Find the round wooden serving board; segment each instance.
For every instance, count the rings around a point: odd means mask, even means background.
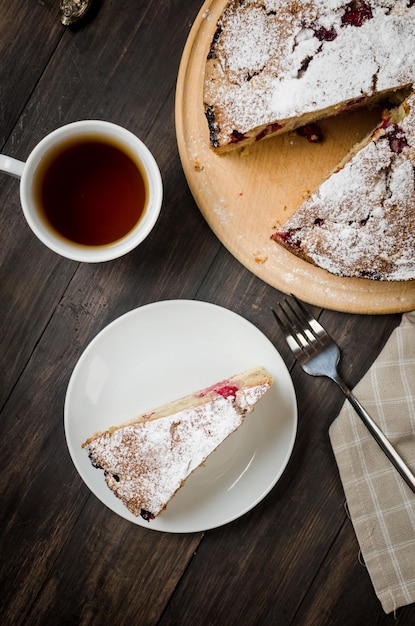
[[[184,50],[178,74],[176,94],[176,128],[179,153],[188,183],[199,209],[218,238],[243,265],[267,283],[285,293],[292,293],[310,304],[345,312],[375,314],[402,312],[415,309],[415,281],[390,283],[359,279],[342,279],[303,261],[281,247],[270,239],[272,234],[298,207],[309,193],[317,187],[354,144],[365,135],[379,117],[379,111],[361,111],[323,121],[320,125],[324,135],[324,142],[313,144],[293,133],[266,140],[246,149],[219,156],[212,151],[209,145],[209,133],[203,105],[203,83],[206,58],[219,16],[226,4],[226,0],[206,0],[193,25]]]

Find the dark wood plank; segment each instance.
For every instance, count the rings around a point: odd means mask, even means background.
[[[33,2],[29,0],[22,0],[17,5],[6,0],[0,0],[0,55],[1,59],[0,70],[0,109],[1,113],[0,136],[0,145],[2,149],[12,131],[54,51],[65,31],[59,20],[58,2]],[[13,145],[13,150],[19,148]]]
[[[350,520],[347,517],[334,543],[295,618],[295,624],[314,624],[336,626],[357,626],[375,623],[380,624],[406,623],[410,624],[414,614],[412,608],[403,608],[395,615],[382,615],[379,602],[374,594],[368,573],[361,559],[357,542]],[[376,622],[372,621],[375,614],[377,617]]]
[[[90,497],[62,551],[58,554],[45,583],[27,615],[28,623],[45,623],[45,619],[53,615],[63,616],[65,623],[88,624],[131,623],[156,624],[200,541],[200,536],[156,534],[152,531],[136,527],[112,514]]]

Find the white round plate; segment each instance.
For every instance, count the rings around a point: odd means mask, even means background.
[[[153,530],[178,533],[200,532],[226,524],[247,512],[263,499],[279,479],[291,455],[297,430],[297,405],[291,377],[281,357],[271,342],[250,322],[227,309],[201,301],[171,300],[150,304],[131,311],[111,323],[98,334],[85,350],[75,367],[68,386],[64,411],[65,433],[70,454],[78,472],[91,491],[113,511],[131,522]],[[149,523],[131,514],[106,485],[102,471],[94,468],[81,444],[96,432],[124,422],[165,403],[206,387],[258,364],[264,366],[275,378],[273,386],[258,403],[254,412],[246,417],[244,425],[222,443],[203,465],[194,472],[160,515]]]

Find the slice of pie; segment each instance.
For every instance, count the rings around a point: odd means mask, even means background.
[[[148,521],[155,518],[166,506],[191,473],[203,463],[207,458],[226,438],[243,424],[246,415],[253,411],[255,405],[271,386],[274,379],[261,366],[244,372],[207,388],[160,407],[133,420],[94,435],[82,444],[87,451],[93,466],[103,470],[107,485],[132,513]]]
[[[206,62],[204,89],[204,106],[209,128],[210,145],[218,154],[259,141],[267,137],[296,129],[318,120],[359,106],[373,104],[381,98],[400,96],[402,90],[411,89],[415,81],[415,0],[230,0],[219,19]]]
[[[373,133],[360,143],[330,177],[326,179],[272,238],[287,249],[305,260],[338,276],[368,278],[387,281],[403,281],[415,279],[415,94],[410,96],[401,106],[385,113],[383,121]]]

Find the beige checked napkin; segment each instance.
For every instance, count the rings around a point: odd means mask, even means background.
[[[386,614],[394,611],[400,607],[415,602],[415,495],[403,480],[368,432],[347,400],[330,428],[329,434],[344,490],[349,511],[362,555],[376,593]],[[395,329],[381,353],[371,368],[355,388],[354,393],[415,474],[415,311],[402,315],[401,324]]]

